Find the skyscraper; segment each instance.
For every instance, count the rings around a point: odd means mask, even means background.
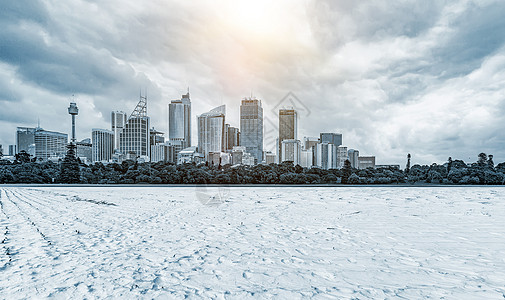
[[[230,126],[229,124],[225,124],[225,139],[224,146],[226,151],[232,151],[233,147],[241,145],[240,144],[240,132],[238,128]]]
[[[35,134],[36,128],[18,127],[17,126],[16,139],[16,147],[17,145],[16,153],[14,153],[14,155],[22,151],[24,151],[33,156],[35,156],[35,151],[34,153],[35,147],[34,148],[35,142]]]
[[[291,161],[296,165],[300,164],[301,162],[301,144],[299,140],[291,139],[287,139],[282,141],[281,149],[282,161],[280,162],[287,161]]]
[[[261,163],[263,159],[263,109],[260,100],[250,98],[248,99],[243,99],[240,108],[240,132],[241,138],[240,145],[246,147],[246,152],[251,153],[255,159],[257,163]]]
[[[114,149],[114,132],[105,129],[101,129],[93,128],[92,131],[92,161],[94,162],[109,161],[112,157]]]
[[[297,112],[293,109],[279,109],[279,131],[278,146],[279,152],[278,150],[279,155],[278,160],[280,162],[285,161],[282,155],[282,142],[285,140],[297,140]]]
[[[313,149],[314,155],[314,159],[313,164],[318,167],[324,169],[333,169],[337,168],[337,146],[331,143],[323,142],[325,143],[318,143]]]
[[[179,100],[172,100],[169,106],[169,142],[176,147],[176,153],[186,148],[191,146],[191,104],[189,92],[185,95],[182,95],[182,98]]]
[[[345,163],[345,161],[349,159],[347,148],[348,147],[342,146],[338,146],[337,149],[337,168],[343,168]]]
[[[68,135],[63,133],[48,131],[41,129],[43,128],[37,127],[34,135],[35,147],[35,157],[39,160],[46,160],[51,157],[59,157],[63,158],[67,151]]]
[[[359,160],[358,162],[359,156],[359,151],[354,149],[349,149],[348,152],[349,159],[353,168],[359,168]]]
[[[329,143],[333,144],[338,147],[342,145],[342,134],[336,133],[320,133],[320,142],[323,143]]]
[[[225,114],[226,108],[224,104],[208,112],[198,116],[198,151],[204,155],[207,159],[209,152],[223,152],[224,148],[224,140],[225,118]]]
[[[149,131],[150,119],[147,115],[147,97],[140,96],[140,99],[136,107],[128,119],[123,129],[120,134],[120,152],[128,159],[135,159],[138,157],[146,161],[149,161],[150,143],[149,139],[150,137]]]
[[[124,127],[127,121],[127,116],[125,112],[119,111],[113,111],[111,114],[111,130],[113,131],[114,135],[114,150],[119,150],[120,148],[120,134]]]

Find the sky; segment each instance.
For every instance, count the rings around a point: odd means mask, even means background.
[[[238,128],[240,99],[252,96],[262,100],[265,122],[265,150],[273,150],[278,120],[276,114],[278,108],[294,106],[299,111],[298,138],[318,136],[321,131],[343,133],[344,146],[359,150],[361,155],[376,155],[378,164],[405,164],[407,153],[411,153],[413,164],[443,163],[449,158],[476,161],[479,152],[493,154],[495,162],[505,162],[505,4],[501,0],[458,1],[430,0],[421,1],[261,0],[170,1],[166,0],[126,1],[56,0],[5,0],[0,9],[0,141],[5,148],[15,143],[16,126],[40,126],[44,129],[69,133],[71,122],[66,110],[70,102],[75,101],[80,109],[77,119],[77,140],[90,137],[92,128],[110,129],[110,114],[114,109],[131,113],[139,99],[140,91],[148,96],[148,111],[153,127],[167,133],[167,104],[191,89],[193,145],[197,143],[196,116],[222,104],[227,106],[226,122]]]

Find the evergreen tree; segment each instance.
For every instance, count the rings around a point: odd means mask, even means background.
[[[494,169],[494,166],[493,155],[488,155],[488,159],[487,163],[489,168],[492,169]]]
[[[349,160],[346,160],[342,169],[342,183],[348,183],[348,180],[352,173],[352,168],[351,164]]]
[[[80,183],[80,172],[79,163],[75,156],[74,145],[70,144],[66,155],[60,167],[60,174],[58,178],[58,183]]]
[[[20,152],[15,155],[16,161],[23,163],[31,162],[30,161],[30,156],[25,150],[21,150]]]
[[[484,153],[480,153],[478,156],[478,160],[477,162],[480,167],[484,167],[487,163],[487,155]]]
[[[452,157],[450,157],[448,158],[447,173],[449,173],[451,171],[453,162]]]
[[[407,163],[405,171],[406,174],[408,175],[410,171],[410,163],[411,159],[411,155],[410,152],[407,156]]]

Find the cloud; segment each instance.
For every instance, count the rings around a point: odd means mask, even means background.
[[[299,136],[317,136],[324,131],[338,131],[344,133],[344,143],[350,148],[358,148],[362,154],[377,154],[379,163],[401,163],[409,151],[414,155],[414,162],[427,163],[444,161],[448,156],[467,158],[481,151],[493,152],[497,161],[505,159],[499,126],[504,107],[503,72],[505,5],[499,1],[398,1],[393,3],[381,1],[255,1],[150,1],[146,3],[135,1],[9,1],[0,12],[0,120],[4,126],[0,134],[0,143],[12,144],[15,127],[33,125],[39,117],[44,128],[68,132],[66,106],[74,93],[81,109],[78,119],[78,137],[88,137],[92,127],[109,127],[110,110],[132,111],[138,99],[139,89],[147,88],[152,125],[162,131],[166,130],[168,101],[181,96],[190,85],[193,104],[193,117],[221,104],[227,104],[227,121],[237,127],[240,99],[253,93],[263,101],[265,117],[277,121],[271,110],[290,90],[311,110],[311,115],[300,119]]]

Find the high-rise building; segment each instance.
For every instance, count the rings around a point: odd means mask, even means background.
[[[83,163],[88,164],[92,162],[92,145],[91,140],[92,139],[88,138],[76,143],[76,157],[78,157]]]
[[[224,145],[225,151],[229,152],[232,151],[233,147],[238,146],[239,146],[240,140],[240,132],[238,128],[230,126],[229,124],[225,124],[225,140]]]
[[[124,128],[127,121],[127,116],[125,112],[119,111],[113,111],[111,114],[111,129],[114,133],[114,150],[119,150],[120,148],[120,134],[123,129]]]
[[[348,154],[347,147],[343,146],[338,146],[337,149],[337,168],[343,168],[345,163],[345,161],[349,159]]]
[[[17,146],[15,145],[9,145],[9,156],[14,156],[18,153],[17,150]]]
[[[0,157],[4,155],[3,145],[0,144]]]
[[[338,147],[338,146],[342,145],[342,134],[336,133],[320,133],[320,142],[323,143],[329,143],[333,144]]]
[[[311,168],[313,164],[313,153],[312,146],[310,150],[301,149],[301,155],[300,166],[304,167],[305,168]]]
[[[349,159],[351,163],[351,167],[354,168],[359,168],[359,160],[358,162],[359,155],[359,151],[354,149],[349,149],[348,152]]]
[[[169,141],[176,149],[177,153],[183,149],[187,148],[191,146],[191,104],[189,92],[185,95],[182,95],[182,98],[179,100],[172,100],[169,106]]]
[[[114,132],[105,129],[101,129],[93,128],[92,131],[92,162],[107,162],[112,159],[114,151]]]
[[[283,156],[282,145],[283,140],[297,140],[297,112],[293,109],[279,109],[279,136],[278,141],[279,157],[278,155],[279,162],[286,161]]]
[[[224,135],[225,125],[225,117],[226,109],[225,104],[221,106],[217,107],[208,112],[198,116],[198,151],[202,154],[207,158],[210,152],[224,152],[224,141],[225,133]]]
[[[241,100],[240,113],[240,130],[241,138],[240,145],[246,147],[246,152],[250,153],[255,159],[256,163],[261,163],[263,159],[263,108],[260,100],[250,98]]]
[[[140,158],[141,161],[149,161],[150,143],[150,136],[149,131],[150,119],[147,115],[147,97],[140,96],[140,99],[136,107],[128,119],[123,129],[120,134],[120,152],[128,159],[135,159]]]
[[[154,144],[156,145],[151,145],[151,154],[150,161],[153,162],[161,162],[159,161],[175,163],[176,162],[175,149],[172,145],[166,144]]]
[[[35,145],[35,133],[37,129],[38,128],[18,127],[17,126],[16,139],[16,153],[14,153],[14,155],[22,151],[24,151],[31,155],[31,156],[35,156],[35,151],[34,153],[35,147],[32,145]]]
[[[376,159],[375,156],[361,156],[358,158],[359,168],[360,169],[375,168],[375,163]]]
[[[51,157],[56,158],[63,158],[67,151],[68,135],[64,133],[55,132],[43,130],[42,128],[38,127],[35,132],[34,138],[35,142],[35,157],[39,160],[44,161]],[[29,153],[30,151],[26,151]]]
[[[319,143],[313,148],[314,158],[313,165],[323,169],[333,169],[337,168],[337,146],[330,143],[325,142],[323,143]]]
[[[281,148],[282,162],[286,161],[290,161],[294,163],[294,165],[297,165],[301,163],[301,144],[299,140],[290,139],[286,139],[282,141]]]

